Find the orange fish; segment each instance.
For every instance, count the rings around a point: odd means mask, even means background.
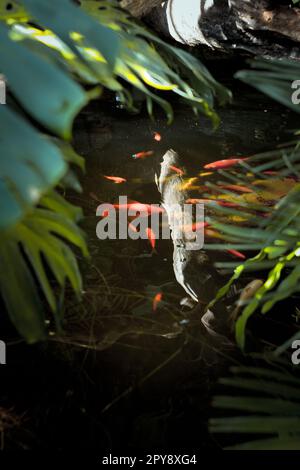
[[[246,256],[242,253],[236,250],[230,250],[232,249],[228,250],[227,251],[227,252],[236,257],[242,259],[246,259]]]
[[[223,201],[215,199],[187,199],[186,203],[193,204],[204,204],[215,203],[223,207],[239,207],[238,204],[226,201]]]
[[[184,174],[184,171],[181,169],[175,166],[172,166],[171,164],[170,169],[171,169],[175,172],[181,176],[185,175]]]
[[[249,193],[253,193],[253,190],[245,186],[236,185],[232,184],[233,185],[229,184],[230,185],[219,185],[220,188],[227,190],[236,191],[234,192]]]
[[[153,299],[153,306],[152,308],[155,313],[156,309],[157,311],[158,305],[162,300],[163,295],[160,291],[160,293],[156,294],[154,298]]]
[[[239,207],[239,205],[238,204],[227,201],[213,200],[213,202],[216,202],[219,206],[224,207]]]
[[[132,158],[137,159],[142,159],[153,155],[155,153],[152,151],[147,151],[145,152],[140,152],[132,155]]]
[[[103,177],[107,179],[108,180],[112,181],[116,184],[118,184],[125,183],[127,180],[125,178],[113,176],[105,176]]]
[[[147,236],[151,246],[154,251],[156,244],[156,237],[154,232],[151,228],[147,228],[146,231]]]
[[[203,203],[203,199],[187,199],[186,202],[188,204],[198,204]]]
[[[267,170],[262,172],[264,173],[263,174],[267,175],[274,176],[278,175],[278,172],[277,171]]]
[[[225,159],[216,161],[208,164],[204,166],[204,169],[223,169],[228,168],[237,164],[243,161],[247,160],[247,158],[232,158],[228,159]]]
[[[154,140],[158,142],[160,142],[162,139],[162,137],[160,133],[156,132],[154,134]]]
[[[122,210],[132,210],[136,212],[144,213],[148,215],[150,215],[153,213],[164,213],[164,209],[160,207],[158,207],[154,205],[141,203],[136,201],[130,201],[129,203],[125,204],[115,204],[113,205],[115,209]]]

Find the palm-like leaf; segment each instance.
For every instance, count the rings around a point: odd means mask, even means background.
[[[287,449],[296,450],[300,449],[300,379],[294,376],[292,372],[288,370],[288,364],[285,364],[287,368],[285,373],[275,363],[274,368],[266,367],[236,367],[232,368],[233,377],[221,379],[220,384],[230,389],[230,394],[216,396],[213,400],[213,406],[221,410],[234,412],[235,416],[215,418],[210,420],[210,431],[215,434],[222,434],[255,435],[255,439],[228,447],[229,449],[244,450],[282,450]]]
[[[210,190],[209,199],[215,194],[214,199],[223,199],[232,203],[234,207],[223,207],[215,202],[213,207],[215,214],[207,219],[221,233],[227,249],[247,251],[259,254],[253,255],[244,263],[218,263],[217,267],[230,269],[235,268],[232,278],[220,291],[210,306],[225,295],[236,280],[245,272],[249,270],[266,271],[266,279],[262,287],[257,291],[252,299],[246,304],[236,323],[236,336],[238,344],[243,348],[245,344],[245,332],[248,319],[258,308],[265,314],[279,301],[299,292],[300,270],[299,266],[300,246],[299,238],[300,234],[300,186],[299,182],[300,168],[300,143],[296,141],[271,151],[242,160],[238,165],[217,171],[216,181],[207,184]],[[299,63],[256,61],[258,71],[240,72],[238,76],[283,103],[288,104],[295,109],[291,102],[291,82],[300,72]],[[223,187],[231,184],[247,188],[257,195],[260,190],[258,184],[271,188],[267,192],[273,200],[259,202],[259,198],[246,194],[238,195],[233,191],[223,191]],[[207,249],[224,249],[224,244],[207,244]],[[271,80],[270,88],[260,86],[266,83],[267,77]],[[244,223],[235,223],[238,217]],[[275,88],[273,80],[278,84]]]

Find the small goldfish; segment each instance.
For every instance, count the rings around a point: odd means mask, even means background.
[[[278,175],[278,172],[277,171],[269,170],[265,170],[267,171],[263,171],[263,174],[267,175],[274,176]]]
[[[216,202],[219,206],[224,207],[231,207],[235,208],[239,207],[239,205],[235,203],[227,201],[219,200],[213,200],[213,202]]]
[[[181,169],[175,166],[171,165],[170,168],[171,169],[175,172],[181,176],[185,175],[184,174],[184,171]]]
[[[121,184],[126,182],[127,180],[125,178],[113,176],[104,176],[104,178],[106,178],[108,180],[112,181],[116,184]]]
[[[228,158],[230,159],[225,159],[216,161],[208,164],[204,166],[204,169],[223,169],[228,168],[237,164],[243,161],[247,160],[247,158]]]
[[[157,293],[153,299],[153,306],[152,308],[155,313],[156,309],[157,311],[158,305],[162,300],[163,295],[160,291],[159,293]]]
[[[198,204],[203,203],[203,199],[197,199],[193,198],[195,199],[187,199],[186,202],[188,204]]]
[[[209,176],[213,174],[212,172],[200,172],[199,175],[200,177],[204,177]]]
[[[232,184],[227,184],[229,185],[220,185],[219,187],[226,190],[230,190],[235,192],[248,193],[253,193],[253,190],[245,186],[236,185]]]
[[[197,177],[193,177],[186,180],[180,185],[179,189],[180,191],[191,190],[204,190],[205,188],[195,184],[198,182],[198,178]]]
[[[191,204],[206,204],[213,203],[217,204],[222,207],[239,207],[238,204],[232,202],[215,199],[187,199],[186,203]]]
[[[142,159],[153,155],[155,153],[152,151],[143,151],[145,152],[140,152],[132,155],[132,158],[137,159]]]
[[[160,142],[162,139],[162,137],[160,133],[159,132],[155,132],[154,135],[154,140],[158,142]]]
[[[154,232],[151,228],[147,228],[146,231],[147,236],[151,246],[153,250],[155,250],[156,242],[156,237]]]
[[[155,205],[151,204],[146,204],[135,201],[130,201],[129,203],[125,204],[115,204],[113,205],[115,209],[122,210],[132,210],[136,212],[144,213],[148,215],[150,215],[153,213],[164,213],[164,209]]]
[[[228,253],[238,258],[242,259],[246,259],[246,256],[242,253],[236,250],[230,250],[232,249],[226,251],[228,252]]]

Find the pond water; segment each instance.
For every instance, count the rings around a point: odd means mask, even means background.
[[[70,200],[84,208],[85,215],[82,225],[87,234],[91,263],[81,260],[84,277],[84,301],[78,304],[70,294],[65,310],[66,320],[66,336],[63,344],[52,343],[46,347],[37,346],[40,353],[38,359],[35,349],[18,346],[14,351],[16,380],[23,387],[22,399],[13,389],[9,392],[20,408],[28,410],[27,434],[20,437],[24,446],[41,446],[47,448],[99,449],[113,445],[136,446],[149,450],[163,447],[208,449],[218,447],[218,442],[207,432],[207,420],[211,416],[210,401],[219,375],[227,371],[228,366],[239,361],[239,354],[227,345],[208,335],[202,325],[200,316],[190,314],[188,309],[181,307],[180,300],[187,295],[175,280],[172,263],[172,241],[158,239],[155,254],[147,240],[112,240],[100,241],[96,236],[96,208],[100,202],[116,203],[120,194],[144,203],[160,203],[160,197],[155,182],[155,174],[166,151],[171,148],[178,152],[185,166],[192,172],[199,172],[206,163],[233,155],[246,156],[272,147],[275,143],[289,138],[285,131],[290,115],[278,105],[246,88],[236,89],[234,104],[220,110],[221,124],[217,131],[213,132],[209,121],[200,116],[196,118],[187,107],[176,103],[175,122],[169,127],[160,113],[153,123],[146,114],[132,115],[117,109],[114,103],[93,102],[77,119],[74,132],[76,149],[86,157],[86,174],[81,177],[83,191],[81,195],[69,194]],[[142,151],[154,151],[153,156],[142,160],[133,159],[132,155]],[[119,185],[105,179],[104,174],[126,178],[127,182]],[[161,292],[163,299],[153,311],[153,298]],[[153,139],[155,131],[162,135],[160,143]],[[17,358],[21,348],[26,367]]]

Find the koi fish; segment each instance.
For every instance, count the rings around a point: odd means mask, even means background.
[[[184,174],[184,171],[181,169],[175,166],[172,166],[171,164],[170,169],[172,170],[181,176],[185,175]]]
[[[155,250],[156,242],[156,237],[154,232],[151,228],[147,228],[146,231],[147,237],[153,250]]]
[[[242,253],[236,250],[233,250],[229,249],[231,250],[226,250],[228,253],[238,258],[242,259],[246,259],[246,256]]]
[[[127,180],[125,178],[113,176],[104,176],[104,178],[113,182],[116,184],[118,184],[125,183]]]
[[[160,133],[156,132],[154,134],[154,140],[158,142],[160,142],[162,139],[162,137]]]
[[[228,159],[225,159],[216,161],[208,164],[204,166],[204,169],[223,169],[228,168],[237,164],[243,161],[247,160],[247,158],[232,158]]]
[[[153,304],[152,308],[155,313],[156,309],[157,311],[158,305],[162,300],[163,295],[160,291],[159,293],[157,293],[153,299]]]
[[[143,151],[145,152],[140,152],[132,155],[132,158],[137,159],[142,159],[153,155],[155,153],[152,151],[145,151],[147,152]]]

